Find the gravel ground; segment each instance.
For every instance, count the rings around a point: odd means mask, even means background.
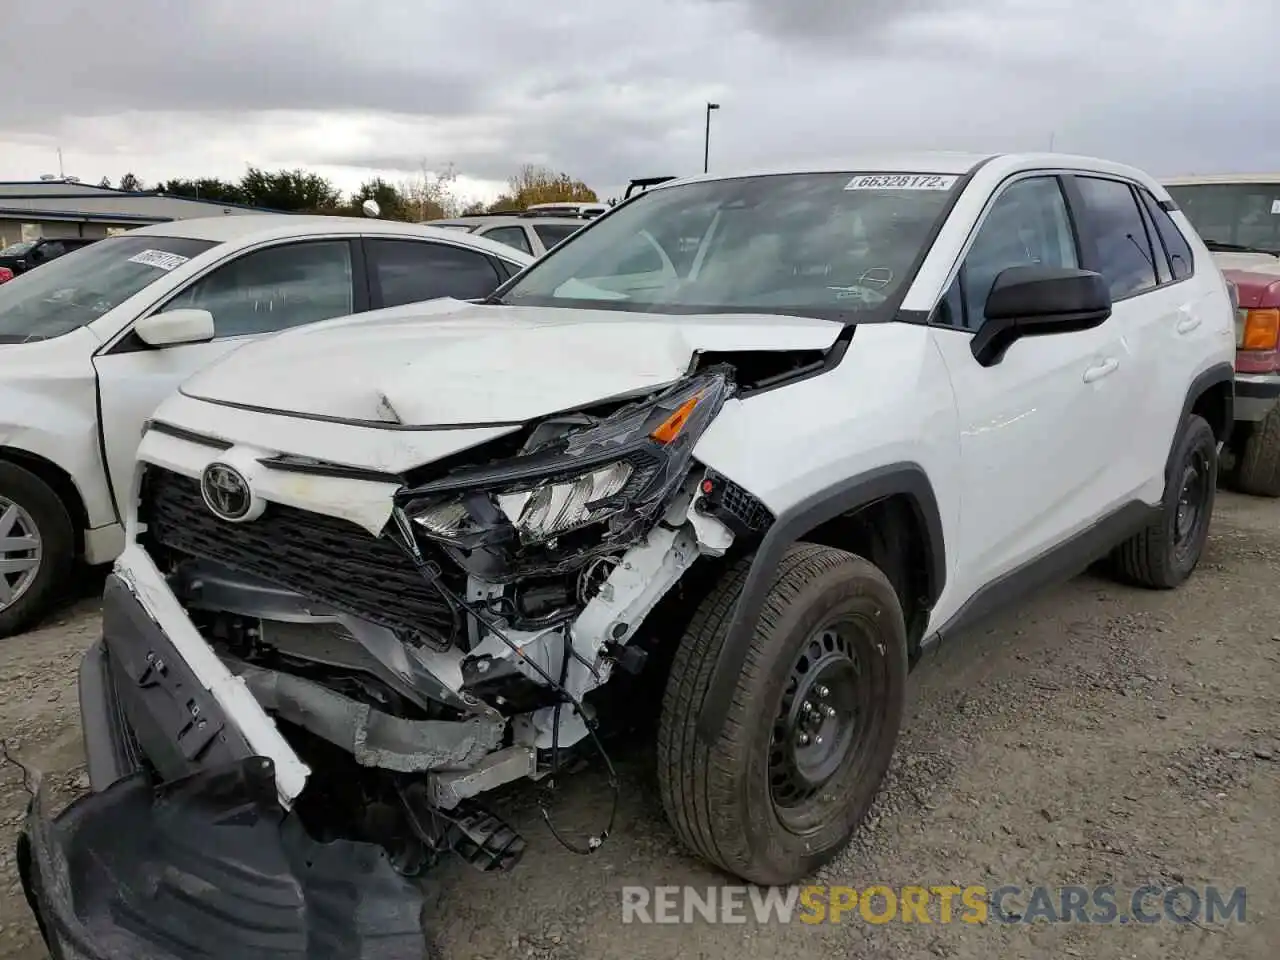
[[[887,784],[866,824],[848,850],[816,880],[863,889],[868,885],[1114,885],[1123,892],[1143,884],[1247,886],[1247,922],[1227,925],[939,924],[871,925],[854,916],[838,924],[622,924],[622,886],[715,885],[725,881],[679,848],[661,813],[647,748],[627,747],[615,759],[624,784],[615,834],[595,856],[583,859],[560,848],[540,820],[530,790],[513,790],[501,804],[530,841],[524,863],[510,875],[481,875],[457,864],[438,871],[430,881],[427,917],[444,958],[727,958],[917,956],[985,960],[989,957],[1194,958],[1271,956],[1280,938],[1280,873],[1274,829],[1280,821],[1280,714],[1275,707],[1280,671],[1280,600],[1274,584],[1280,565],[1280,504],[1221,494],[1207,555],[1193,580],[1176,593],[1144,593],[1086,575],[951,644],[914,673],[906,727]],[[77,723],[75,673],[78,655],[98,628],[91,596],[36,632],[0,645],[0,728],[16,755],[48,772],[66,800],[85,786]],[[18,885],[11,850],[26,796],[14,768],[0,769],[0,958],[44,957]],[[565,784],[553,813],[559,827],[579,838],[600,828],[608,796],[602,776],[587,770]]]

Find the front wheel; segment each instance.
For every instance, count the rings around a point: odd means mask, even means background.
[[[0,461],[0,639],[11,636],[28,628],[47,611],[58,589],[65,585],[74,560],[74,538],[72,525],[66,510],[55,492],[34,474],[13,464]]]
[[[684,843],[707,860],[748,881],[767,885],[788,884],[809,876],[844,847],[870,807],[889,764],[901,723],[907,671],[906,631],[898,598],[884,574],[864,559],[827,547],[799,542],[785,554],[767,595],[734,691],[728,719],[714,743],[707,744],[695,733],[698,716],[749,566],[745,561],[729,571],[697,610],[676,652],[664,699],[658,738],[658,781],[667,817]]]

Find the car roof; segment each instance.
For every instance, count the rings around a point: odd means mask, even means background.
[[[339,234],[357,236],[417,237],[444,241],[456,245],[469,246],[521,263],[531,262],[532,258],[520,251],[498,242],[433,226],[372,218],[278,214],[245,214],[216,217],[187,219],[146,226],[129,231],[129,235],[176,237],[246,245],[278,239],[291,239]]]
[[[1167,186],[1180,186],[1222,184],[1238,184],[1255,183],[1276,184],[1280,183],[1280,172],[1273,173],[1244,173],[1201,175],[1188,175],[1169,178],[1165,178],[1161,181]]]
[[[854,155],[821,162],[807,162],[723,173],[692,175],[652,186],[646,193],[696,182],[732,179],[740,177],[788,174],[851,173],[925,173],[949,175],[963,175],[976,172],[983,165],[992,164],[1007,173],[1023,169],[1046,169],[1083,170],[1122,176],[1150,185],[1157,183],[1140,169],[1116,162],[1089,156],[1042,152],[988,154],[944,151],[922,151]]]

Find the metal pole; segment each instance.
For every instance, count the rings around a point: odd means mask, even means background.
[[[710,124],[711,112],[720,108],[720,104],[711,103],[707,103],[706,108],[704,145],[704,173],[709,172],[709,146]]]

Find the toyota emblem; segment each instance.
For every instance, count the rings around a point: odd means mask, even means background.
[[[253,505],[253,497],[247,481],[241,473],[227,464],[214,462],[206,467],[201,477],[201,491],[204,502],[211,512],[223,520],[235,522],[246,519]]]

